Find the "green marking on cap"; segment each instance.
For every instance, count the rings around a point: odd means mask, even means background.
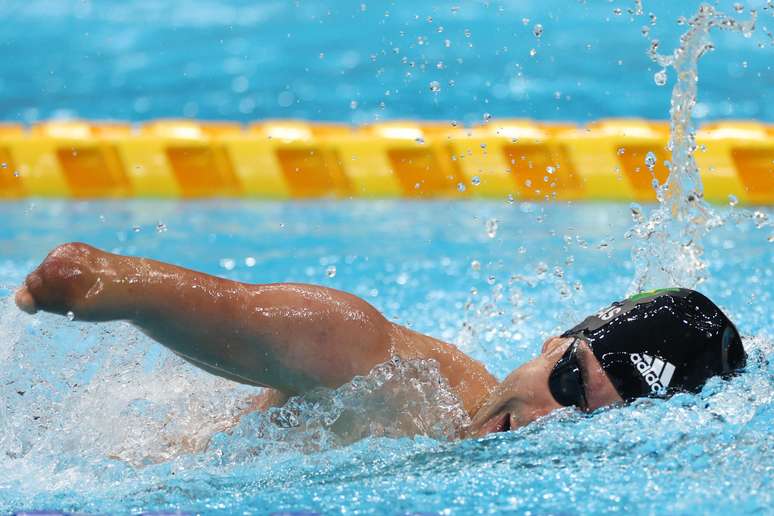
[[[647,297],[653,297],[659,294],[666,292],[678,292],[682,289],[678,288],[662,288],[649,291],[642,292],[634,295],[624,301],[635,302]]]

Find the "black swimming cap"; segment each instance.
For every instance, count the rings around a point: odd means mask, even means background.
[[[726,375],[745,366],[746,356],[739,334],[733,324],[712,301],[700,293],[689,289],[669,288],[639,294],[613,304],[564,333],[561,337],[578,337],[586,341],[623,399],[628,401],[645,396],[664,396],[679,391],[698,391],[711,376]]]

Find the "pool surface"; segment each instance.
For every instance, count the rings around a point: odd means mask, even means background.
[[[546,120],[585,121],[614,116],[666,119],[673,74],[670,69],[666,87],[656,86],[653,75],[660,70],[646,55],[651,39],[661,40],[661,52],[670,53],[688,26],[677,24],[678,17],[692,17],[702,1],[644,0],[642,15],[636,16],[635,1],[509,0],[454,2],[285,1],[165,0],[56,0],[15,0],[3,2],[0,12],[8,22],[0,36],[0,121],[30,121],[59,117],[132,120],[177,117],[247,121],[268,118],[299,118],[363,123],[396,118],[451,120],[468,123],[481,122],[486,113],[496,118],[525,117]],[[759,29],[748,39],[732,33],[714,33],[715,50],[702,60],[701,93],[695,113],[698,122],[723,118],[774,121],[774,40],[770,35],[774,22],[765,0],[750,0],[739,4],[759,11]],[[743,19],[748,15],[735,13],[732,0],[726,0],[718,8]]]
[[[536,354],[543,339],[625,294],[634,275],[626,231],[633,226],[628,205],[550,205],[498,202],[333,202],[297,203],[53,202],[35,201],[0,205],[0,347],[3,380],[0,397],[0,510],[53,509],[91,513],[121,513],[168,510],[221,514],[301,511],[375,513],[437,512],[445,514],[528,512],[760,513],[770,510],[773,495],[774,347],[771,316],[774,257],[769,228],[757,229],[753,213],[727,207],[719,211],[727,222],[704,239],[709,279],[699,287],[723,307],[738,325],[750,353],[748,371],[730,381],[711,380],[700,395],[678,395],[669,400],[646,400],[586,417],[567,409],[517,431],[464,442],[449,438],[465,418],[439,385],[432,363],[387,365],[361,382],[293,404],[289,413],[248,415],[229,433],[219,432],[256,389],[236,385],[191,368],[124,323],[92,325],[45,314],[29,316],[14,309],[11,295],[26,273],[57,243],[75,239],[122,253],[154,257],[246,282],[304,281],[341,288],[364,297],[391,318],[457,344],[500,377]],[[379,387],[396,376],[420,386],[410,406],[367,413],[363,408],[379,396]],[[423,427],[427,436],[397,438],[390,432],[398,410],[436,423]],[[340,440],[329,430],[346,411],[354,432],[376,432],[377,436]]]
[[[774,122],[772,5],[756,0],[738,9],[759,8],[759,30],[749,36],[715,30],[714,51],[701,60],[698,98],[676,89],[674,164],[677,174],[667,203],[656,214],[666,220],[654,233],[637,205],[509,202],[390,201],[300,202],[25,201],[0,203],[0,513],[29,510],[122,514],[160,511],[211,514],[263,514],[287,511],[370,514],[767,513],[774,504],[774,252],[770,207],[704,207],[693,167],[690,115],[699,123],[728,117]],[[661,39],[660,53],[671,54],[699,2],[645,1],[641,16],[636,2],[484,1],[458,3],[148,1],[14,0],[0,6],[6,24],[0,38],[0,121],[21,122],[68,118],[143,120],[167,117],[253,121],[270,117],[359,123],[402,118],[454,120],[466,124],[507,117],[580,122],[612,116],[667,119],[675,70],[662,73],[646,54],[653,38]],[[538,353],[542,342],[640,285],[654,287],[670,276],[707,294],[727,312],[743,335],[749,357],[747,370],[728,381],[711,379],[700,394],[648,399],[585,416],[567,408],[518,430],[470,440],[456,439],[468,420],[431,361],[392,360],[342,387],[291,400],[285,408],[238,417],[258,389],[238,385],[195,369],[125,323],[87,324],[47,314],[25,315],[13,305],[13,291],[54,245],[78,240],[118,253],[147,256],[245,282],[310,282],[343,289],[365,298],[393,320],[458,345],[500,378]],[[669,218],[676,213],[703,226],[687,227]],[[738,10],[729,1],[719,7],[728,13]]]

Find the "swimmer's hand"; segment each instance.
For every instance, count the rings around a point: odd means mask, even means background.
[[[22,287],[16,292],[15,301],[18,307],[29,314],[33,314],[40,310],[65,315],[71,312],[81,320],[96,321],[109,319],[111,315],[109,311],[113,304],[107,296],[100,295],[106,284],[114,278],[109,254],[87,245],[79,243],[71,243],[58,246],[52,251],[35,270],[28,275]]]

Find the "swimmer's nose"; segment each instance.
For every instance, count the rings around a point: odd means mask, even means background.
[[[553,346],[557,345],[556,341],[560,340],[560,336],[551,336],[543,343],[541,353],[544,354]]]
[[[575,339],[571,338],[558,336],[553,336],[544,342],[541,354],[551,358],[551,355],[555,354],[564,353],[573,341]]]
[[[26,286],[22,286],[15,294],[15,302],[18,307],[23,311],[29,314],[35,314],[37,311],[36,305],[33,297],[29,291]]]

